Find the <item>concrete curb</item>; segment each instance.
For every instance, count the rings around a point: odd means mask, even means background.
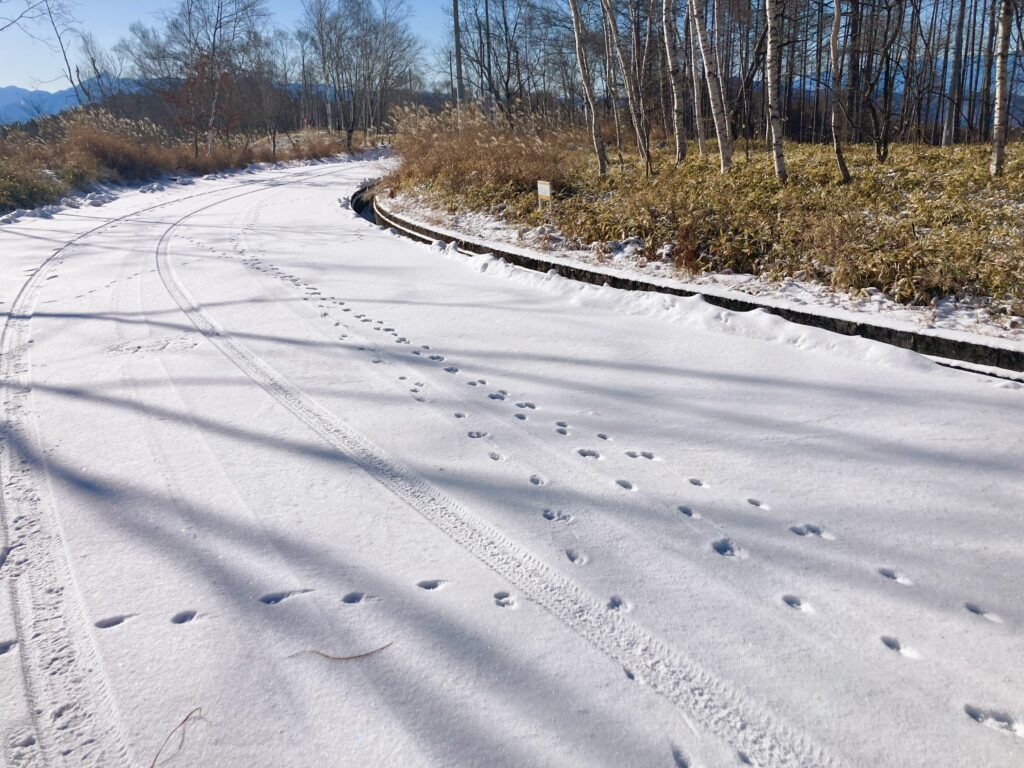
[[[476,255],[491,254],[520,267],[542,272],[554,271],[563,277],[596,285],[606,285],[623,290],[650,291],[685,297],[699,295],[710,304],[739,312],[762,309],[795,323],[820,328],[844,335],[857,336],[911,350],[922,354],[1024,373],[1024,352],[1001,347],[896,329],[864,322],[819,315],[794,309],[764,305],[754,300],[736,299],[670,286],[656,285],[643,280],[602,273],[579,266],[563,264],[508,251],[462,237],[453,239],[460,251]],[[381,206],[377,197],[364,188],[359,190],[352,198],[353,209],[360,212],[370,204],[377,222],[392,227],[421,242],[429,243],[439,240],[453,242],[451,234],[440,233],[406,220]]]

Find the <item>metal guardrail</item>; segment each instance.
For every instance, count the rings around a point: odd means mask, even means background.
[[[857,336],[903,348],[925,355],[1024,373],[1024,351],[876,325],[870,323],[816,314],[795,309],[765,305],[756,301],[704,293],[680,287],[658,285],[640,279],[608,274],[579,266],[550,261],[501,249],[490,245],[436,231],[404,219],[380,206],[376,196],[363,187],[352,198],[353,209],[360,213],[370,204],[377,222],[393,227],[414,239],[428,243],[439,240],[454,241],[461,251],[478,255],[489,254],[500,257],[517,266],[541,272],[554,271],[563,277],[596,285],[605,285],[624,290],[649,291],[684,297],[699,295],[709,304],[740,312],[761,309],[795,323],[823,329],[844,335]]]

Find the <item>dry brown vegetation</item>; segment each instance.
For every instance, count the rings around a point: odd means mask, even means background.
[[[105,112],[75,110],[56,117],[42,119],[30,127],[31,134],[23,127],[10,128],[0,135],[0,213],[19,208],[30,208],[55,201],[73,189],[80,189],[94,182],[128,182],[152,179],[168,173],[200,174],[275,160],[275,155],[269,142],[240,137],[231,142],[216,142],[208,154],[204,145],[197,152],[191,144],[173,139],[150,121],[119,118]],[[276,160],[312,159],[338,154],[344,145],[338,138],[310,132],[295,136],[295,142],[279,142]]]
[[[731,173],[720,175],[713,145],[702,158],[694,145],[682,165],[672,165],[673,146],[657,150],[650,179],[632,158],[614,166],[607,178],[597,178],[584,134],[548,131],[533,122],[495,123],[465,108],[462,114],[406,111],[399,117],[396,141],[403,163],[387,182],[397,189],[423,191],[442,208],[491,212],[515,224],[541,224],[545,218],[536,210],[536,180],[555,181],[556,201],[550,213],[551,222],[577,245],[585,247],[636,236],[644,239],[646,256],[652,259],[657,249],[668,244],[681,274],[724,270],[814,280],[845,290],[876,288],[901,302],[925,304],[940,296],[991,297],[993,310],[1024,314],[1024,159],[1018,143],[1009,147],[1005,177],[993,180],[986,171],[987,146],[929,147],[915,144],[895,146],[887,163],[877,163],[870,145],[851,145],[846,152],[855,180],[846,186],[835,183],[834,159],[828,146],[793,143],[786,149],[791,181],[781,186],[773,176],[770,156],[763,146],[737,153]]]

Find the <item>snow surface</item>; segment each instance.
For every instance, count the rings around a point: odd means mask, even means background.
[[[879,289],[868,289],[861,294],[836,291],[823,284],[789,278],[779,281],[749,274],[731,273],[681,274],[667,258],[664,247],[652,258],[642,252],[643,241],[637,237],[609,243],[595,243],[589,250],[571,247],[566,239],[550,226],[516,228],[492,215],[469,211],[448,214],[438,210],[423,196],[405,193],[380,201],[383,206],[407,220],[453,237],[468,237],[484,246],[512,252],[519,252],[546,260],[581,265],[604,272],[705,293],[749,300],[752,295],[767,306],[783,307],[849,320],[1024,351],[1024,318],[990,312],[987,299],[960,299],[949,297],[938,300],[930,307],[909,306],[892,301]]]
[[[788,323],[764,312],[733,313],[690,299],[598,288],[403,239],[354,215],[345,201],[382,163],[354,161],[265,170],[122,194],[101,207],[72,208],[0,226],[2,420],[0,578],[0,765],[65,765],[218,765],[1014,766],[1024,764],[1024,481],[1024,386],[945,368],[907,351]]]

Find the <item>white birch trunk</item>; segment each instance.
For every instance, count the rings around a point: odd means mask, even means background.
[[[663,0],[663,26],[666,57],[668,63],[673,103],[673,125],[676,149],[675,156],[675,161],[678,165],[685,157],[686,152],[685,143],[684,118],[685,111],[683,77],[679,59],[678,35],[676,25],[676,9],[675,0]]]
[[[779,94],[780,47],[779,32],[779,17],[782,12],[782,6],[779,0],[764,0],[767,17],[767,45],[765,62],[770,129],[775,175],[784,184],[787,180],[787,172],[785,164],[783,145],[783,129],[780,115]]]
[[[992,151],[990,170],[991,176],[1001,176],[1004,168],[1008,123],[1009,88],[1008,71],[1009,46],[1011,33],[1013,0],[1001,0],[1000,5],[997,49],[996,58],[996,84],[993,128]]]
[[[698,149],[701,156],[706,155],[706,130],[704,122],[703,103],[701,83],[698,67],[698,55],[695,31],[695,26],[692,13],[688,13],[688,22],[690,34],[690,53],[691,73],[693,88],[694,117],[696,126]]]
[[[732,152],[732,139],[724,104],[716,59],[708,38],[703,10],[698,3],[703,0],[689,0],[698,44],[701,51],[712,109],[712,114],[719,146],[721,172],[725,173],[731,168]]]
[[[572,15],[574,31],[576,53],[585,97],[590,114],[591,132],[594,149],[597,159],[599,177],[607,174],[607,158],[605,145],[600,130],[600,126],[595,95],[588,65],[584,41],[585,36],[582,19],[577,0],[568,0]]]

